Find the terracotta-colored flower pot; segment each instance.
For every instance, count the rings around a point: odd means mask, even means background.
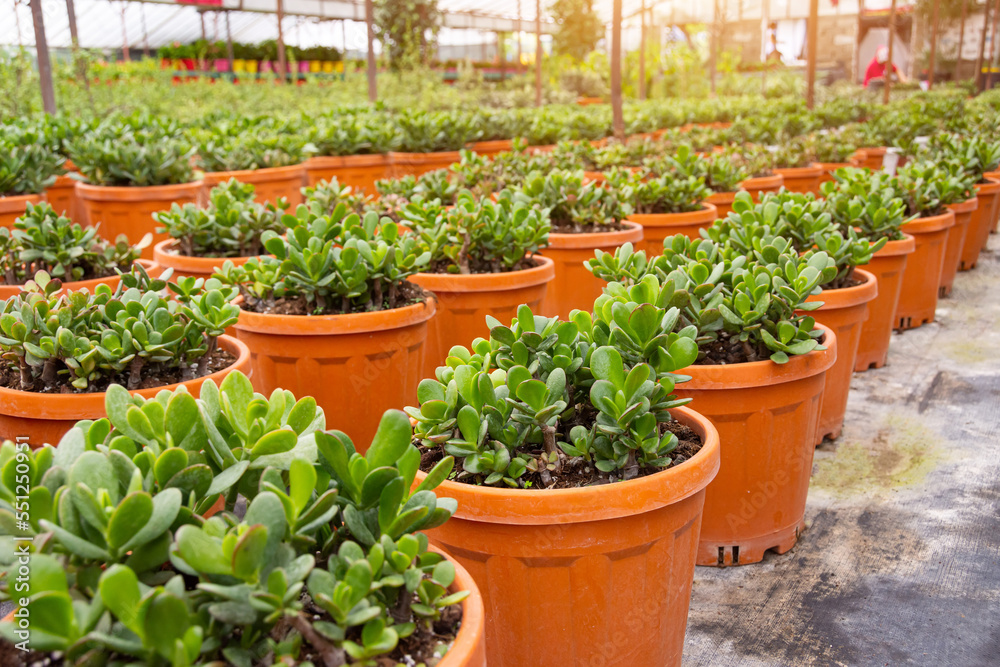
[[[166,234],[157,232],[159,225],[152,217],[153,213],[170,209],[171,204],[197,203],[202,189],[202,181],[183,184],[145,187],[99,186],[77,181],[76,188],[78,200],[87,224],[95,225],[100,222],[100,234],[107,239],[115,239],[120,234],[125,234],[131,242],[138,242],[147,232],[153,235],[154,243],[169,238]],[[142,253],[143,258],[152,259],[154,247],[148,246]]]
[[[949,231],[955,221],[955,214],[950,210],[943,214],[925,218],[919,218],[903,225],[902,231],[914,237],[916,247],[914,253],[908,258],[903,276],[903,284],[895,318],[894,328],[904,330],[918,327],[934,321]]]
[[[476,142],[467,144],[467,148],[481,155],[488,156],[493,156],[505,152],[510,152],[513,148],[513,141],[508,139],[502,140],[492,140]]]
[[[262,314],[241,310],[235,329],[238,338],[250,348],[253,386],[266,396],[279,387],[292,391],[297,397],[312,395],[324,410],[328,424],[347,433],[361,452],[368,447],[385,410],[413,404],[417,386],[422,377],[424,350],[429,321],[435,312],[435,300],[429,297],[427,301],[395,309],[354,314],[313,316]]]
[[[557,145],[552,144],[550,145],[535,145],[527,147],[527,151],[534,153],[548,153],[554,151]]]
[[[718,219],[725,219],[732,210],[732,205],[735,199],[737,192],[713,192],[706,200],[706,202],[716,207]]]
[[[721,444],[721,467],[718,476],[708,485],[697,560],[698,565],[725,566],[760,562],[769,549],[783,554],[794,546],[804,526],[804,515],[826,371],[834,364],[838,345],[833,330],[824,329],[826,349],[795,357],[782,365],[767,361],[725,365],[695,365],[681,371],[693,379],[676,387],[677,396],[689,399],[718,428]]]
[[[859,159],[861,167],[877,171],[882,169],[884,157],[888,151],[888,147],[865,147],[858,150],[856,154]]]
[[[912,236],[906,235],[905,239],[889,242],[875,254],[865,270],[876,276],[878,284],[878,293],[874,300],[869,303],[868,318],[863,324],[855,365],[855,372],[865,372],[872,367],[880,368],[886,364],[892,332],[896,322],[895,316],[903,286],[904,269],[907,264],[907,257],[915,251],[916,243]]]
[[[820,187],[823,183],[834,180],[833,174],[839,169],[859,166],[857,159],[852,161],[840,163],[827,163],[817,162],[812,164],[812,166],[820,168],[821,172],[819,179]]]
[[[553,233],[549,235],[549,246],[541,251],[543,255],[552,259],[555,264],[555,279],[550,283],[542,308],[543,314],[567,319],[571,310],[578,309],[590,312],[594,301],[602,292],[606,282],[592,275],[584,265],[585,261],[593,257],[596,248],[612,253],[627,241],[637,245],[643,240],[643,228],[635,223],[624,221],[620,230],[583,234]]]
[[[784,184],[784,177],[780,174],[776,173],[769,176],[755,177],[744,180],[740,184],[741,189],[748,191],[755,202],[759,201],[761,194],[780,191]]]
[[[422,377],[434,377],[434,369],[444,364],[448,351],[455,345],[470,347],[474,338],[490,336],[485,319],[488,314],[508,325],[516,315],[517,308],[525,303],[538,313],[548,286],[555,276],[555,264],[550,258],[536,255],[537,266],[520,271],[492,274],[474,274],[470,275],[422,273],[411,276],[409,280],[434,293],[437,298],[437,314],[429,323]]]
[[[319,156],[311,158],[305,162],[307,186],[314,186],[320,182],[336,178],[340,186],[349,186],[356,190],[362,190],[367,194],[376,194],[375,182],[390,176],[390,163],[386,155],[380,154],[373,155],[331,156]]]
[[[817,322],[834,331],[837,339],[837,353],[835,362],[826,373],[819,425],[816,437],[816,444],[821,443],[826,436],[833,440],[840,436],[846,411],[851,379],[855,365],[864,322],[868,319],[870,303],[876,298],[879,288],[876,277],[867,271],[855,268],[854,276],[865,281],[859,285],[840,289],[824,290],[819,294],[811,296],[806,300],[810,302],[821,301],[824,305],[810,313]]]
[[[599,97],[578,97],[576,101],[576,105],[586,106],[603,104],[604,102],[603,98]]]
[[[691,239],[701,239],[700,230],[709,226],[718,218],[718,211],[715,206],[709,203],[703,203],[702,208],[696,211],[679,213],[663,214],[631,214],[627,220],[640,224],[643,228],[644,240],[636,246],[638,250],[644,250],[650,257],[662,254],[664,239],[677,234],[682,234]]]
[[[429,545],[429,550],[442,554],[452,563],[455,569],[455,579],[448,592],[455,593],[468,590],[469,596],[461,602],[462,608],[462,617],[459,631],[452,645],[442,659],[436,663],[436,667],[486,667],[486,648],[485,609],[482,595],[473,578],[458,560],[433,545]]]
[[[27,203],[36,204],[42,201],[41,195],[16,195],[14,196],[0,196],[0,226],[9,228],[13,228],[15,220],[23,216],[26,211]]]
[[[976,196],[968,200],[947,207],[955,213],[955,225],[949,229],[939,291],[939,298],[947,297],[951,293],[954,280],[960,265],[965,241],[970,231],[971,223],[980,202]]]
[[[78,215],[78,205],[76,193],[76,180],[67,175],[56,176],[55,182],[45,191],[45,199],[57,214],[65,216],[77,222],[82,222]]]
[[[420,153],[390,152],[389,157],[392,175],[397,178],[412,174],[418,177],[422,174],[444,168],[449,168],[452,164],[460,162],[460,151],[446,151],[444,152]]]
[[[987,182],[976,185],[976,195],[979,201],[979,206],[972,214],[962,251],[960,270],[970,270],[977,265],[980,252],[986,247],[990,231],[993,225],[992,217],[997,195],[1000,191],[1000,181],[987,180]]]
[[[1000,197],[995,197],[992,215],[992,233],[996,233],[1000,224]],[[996,171],[987,172],[984,174],[985,178],[994,181],[1000,181],[1000,170]]]
[[[0,387],[0,440],[12,439],[25,435],[31,447],[38,447],[47,443],[56,445],[61,438],[77,421],[85,419],[97,419],[105,417],[105,392],[83,393],[48,393],[26,392]],[[163,390],[172,390],[183,384],[191,394],[198,397],[201,385],[208,379],[219,383],[229,373],[237,370],[249,375],[251,371],[250,351],[245,344],[227,336],[221,336],[218,341],[220,347],[237,357],[232,366],[209,375],[182,383],[132,391],[136,395],[151,398]]]
[[[821,166],[816,165],[812,165],[807,167],[791,168],[775,168],[775,173],[783,176],[784,180],[784,186],[787,190],[798,193],[810,193],[818,195],[820,182],[824,172]]]
[[[444,481],[435,493],[458,500],[458,510],[446,524],[427,532],[431,540],[465,566],[478,584],[488,611],[486,627],[487,660],[490,667],[557,667],[597,664],[607,667],[656,667],[680,665],[705,489],[719,469],[720,441],[715,427],[703,416],[685,407],[670,412],[700,435],[704,444],[696,455],[672,469],[625,482],[568,489],[530,490],[487,487]],[[544,650],[525,650],[525,637],[544,637]]]
[[[116,274],[108,277],[77,281],[72,281],[64,283],[59,293],[84,290],[93,293],[98,285],[104,284],[108,285],[114,290],[120,282],[120,276]],[[23,285],[7,285],[0,282],[0,299],[6,300],[20,293]],[[151,277],[158,276],[162,268],[155,261],[141,259],[137,260]]]
[[[604,172],[598,171],[584,171],[583,175],[585,180],[588,181],[600,184],[606,182],[606,176]]]
[[[305,164],[258,169],[215,172],[205,172],[203,179],[202,203],[207,203],[210,189],[233,178],[242,183],[248,183],[255,186],[255,201],[262,203],[275,202],[282,197],[287,199],[293,211],[303,200],[301,189],[304,183],[306,169]]]
[[[173,278],[189,276],[197,278],[210,278],[216,271],[217,267],[221,267],[225,261],[229,261],[238,266],[243,264],[251,257],[198,257],[182,255],[176,251],[174,239],[167,239],[156,244],[154,248],[154,258],[157,264],[165,269],[169,268],[173,269]]]

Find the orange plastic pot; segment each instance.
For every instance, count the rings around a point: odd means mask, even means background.
[[[960,269],[964,271],[974,268],[977,264],[980,252],[986,247],[989,235],[993,225],[992,217],[997,195],[1000,190],[1000,182],[990,180],[976,185],[976,195],[979,201],[979,206],[972,214],[962,251]]]
[[[390,163],[386,155],[380,154],[373,155],[333,156],[321,156],[310,158],[305,164],[307,186],[314,186],[320,182],[336,178],[340,185],[363,191],[367,194],[376,194],[375,182],[390,176]]]
[[[992,215],[992,229],[993,233],[996,233],[1000,224],[1000,197],[996,197],[994,200],[994,205]],[[983,175],[988,179],[994,181],[1000,181],[1000,171],[993,171],[991,172],[987,172]]]
[[[882,170],[884,158],[888,151],[888,147],[866,147],[858,150],[857,154],[860,162],[860,166],[875,171]]]
[[[835,180],[833,175],[838,169],[845,168],[854,167],[858,166],[858,162],[854,160],[849,162],[837,163],[827,163],[817,162],[812,164],[812,166],[820,168],[821,172],[819,180],[820,187],[823,183]],[[819,194],[818,189],[816,194]]]
[[[164,269],[169,268],[173,269],[173,278],[179,277],[210,278],[225,261],[230,261],[237,266],[244,264],[251,257],[229,257],[225,258],[213,257],[198,257],[182,255],[175,250],[175,239],[167,239],[156,244],[154,248],[154,261]]]
[[[585,106],[598,105],[604,103],[604,99],[600,97],[578,97],[576,101],[577,105]]]
[[[812,165],[807,167],[791,168],[776,168],[774,172],[783,176],[784,182],[784,186],[787,190],[798,193],[806,193],[819,194],[819,186],[824,172],[821,166],[816,165]]]
[[[768,176],[750,178],[743,181],[740,184],[741,189],[748,191],[751,195],[754,201],[759,201],[761,194],[780,191],[784,184],[784,177],[778,173]]]
[[[29,443],[33,448],[47,444],[57,444],[61,438],[77,421],[85,419],[99,419],[105,417],[105,392],[53,394],[21,391],[0,387],[0,440],[10,439]],[[132,391],[131,394],[151,398],[161,391],[177,389],[182,383],[191,394],[197,397],[204,382],[210,380],[218,383],[229,373],[237,370],[247,374],[251,373],[250,352],[245,344],[228,336],[220,336],[218,342],[220,347],[236,356],[235,362],[229,367],[206,376],[181,383]]]
[[[908,259],[904,270],[902,290],[896,312],[894,328],[904,330],[918,327],[934,321],[949,231],[955,221],[955,214],[950,210],[943,214],[925,218],[919,218],[903,225],[902,231],[914,237],[916,248]]]
[[[77,281],[64,282],[59,293],[84,290],[93,293],[98,285],[108,285],[114,290],[120,282],[120,276],[116,274],[108,277]],[[6,300],[20,293],[23,285],[7,285],[0,282],[0,299]],[[140,259],[136,261],[144,267],[149,275],[154,277],[159,275],[161,267],[154,261]]]
[[[155,243],[170,237],[157,231],[159,224],[152,217],[153,213],[170,209],[172,204],[197,203],[202,189],[202,181],[183,184],[145,187],[99,186],[77,181],[76,191],[81,210],[87,224],[95,225],[100,223],[101,235],[107,239],[115,239],[120,234],[125,234],[131,242],[137,242],[147,233],[151,233]],[[143,258],[152,259],[154,249],[149,245],[142,253]]]
[[[708,485],[696,564],[711,566],[742,565],[761,561],[768,550],[784,553],[793,547],[805,526],[804,515],[826,371],[834,364],[838,346],[834,332],[824,328],[826,349],[791,358],[785,365],[764,361],[727,365],[695,365],[681,371],[693,379],[676,387],[677,396],[689,399],[718,428],[721,445],[721,466],[718,476]]]
[[[306,167],[304,163],[291,166],[216,172],[206,172],[203,177],[202,201],[207,204],[210,189],[233,178],[240,182],[255,185],[255,201],[262,203],[275,203],[280,198],[286,198],[292,211],[304,200],[300,190],[304,184]]]
[[[511,323],[520,304],[527,304],[535,312],[539,312],[549,284],[555,276],[555,266],[552,259],[538,255],[535,259],[539,265],[528,269],[506,273],[469,275],[424,273],[414,275],[408,279],[437,296],[437,314],[429,321],[422,377],[434,377],[434,370],[444,363],[448,352],[455,344],[469,347],[476,337],[488,337],[490,331],[485,319],[488,314],[505,324]]]
[[[463,565],[476,581],[489,611],[486,624],[487,661],[490,667],[562,667],[597,664],[606,667],[660,667],[680,664],[706,487],[719,470],[720,440],[713,423],[686,407],[670,411],[672,415],[702,436],[703,446],[695,456],[674,468],[626,482],[569,489],[530,490],[487,487],[444,481],[434,492],[458,500],[458,510],[446,524],[427,532],[430,539]],[[526,637],[545,638],[535,651],[525,649]],[[417,483],[425,476],[418,471]]]
[[[462,603],[462,616],[460,629],[452,645],[442,659],[436,663],[436,667],[486,667],[485,609],[482,595],[470,573],[454,558],[431,544],[429,550],[439,553],[452,563],[455,569],[455,579],[448,592],[453,593],[468,591],[469,595]]]
[[[942,270],[942,274],[939,289],[939,298],[947,297],[951,292],[954,280],[960,265],[965,241],[969,233],[973,216],[979,205],[978,197],[973,197],[967,201],[947,206],[955,215],[955,224],[949,230]]]
[[[329,427],[344,431],[351,437],[360,452],[366,450],[385,410],[413,404],[417,385],[422,378],[424,347],[429,321],[435,312],[435,300],[429,297],[428,301],[390,310],[342,315],[309,316],[262,314],[241,310],[235,329],[238,338],[251,349],[252,384],[256,390],[267,395],[280,386],[300,397],[311,395],[324,410]]]
[[[9,228],[13,228],[15,220],[23,216],[26,211],[27,203],[36,204],[42,201],[41,195],[17,195],[15,196],[0,196],[0,226]]]
[[[863,324],[855,365],[855,372],[868,371],[871,367],[880,368],[886,364],[892,332],[896,322],[896,312],[903,286],[904,270],[907,264],[907,257],[915,251],[916,243],[912,236],[906,235],[904,240],[890,241],[875,254],[865,269],[876,277],[878,284],[878,293],[874,300],[869,303],[868,318]]]
[[[713,192],[706,200],[706,202],[716,207],[718,219],[725,219],[732,210],[732,205],[735,199],[737,192]]]
[[[715,206],[709,203],[703,203],[700,210],[689,212],[662,214],[631,214],[627,220],[640,224],[643,229],[643,241],[638,245],[637,249],[646,251],[648,256],[657,256],[663,253],[663,243],[665,238],[678,234],[682,234],[691,239],[700,239],[700,230],[709,226],[718,218],[718,211]]]
[[[818,309],[809,313],[817,322],[835,332],[838,348],[835,362],[826,372],[816,444],[821,443],[825,437],[835,439],[840,436],[846,411],[851,379],[855,366],[864,323],[869,317],[869,305],[877,296],[879,289],[876,277],[867,271],[855,268],[854,275],[865,282],[859,285],[840,289],[824,290],[819,294],[810,296],[808,302],[820,301],[824,304]]]
[[[596,183],[605,183],[607,179],[605,173],[598,171],[585,171],[583,175],[586,181],[590,181]]]
[[[513,141],[508,139],[503,140],[492,140],[469,143],[466,147],[478,154],[486,156],[494,156],[502,153],[511,151],[513,148]]]
[[[590,312],[597,297],[602,293],[605,282],[595,276],[584,266],[584,262],[593,257],[595,249],[612,252],[625,243],[641,244],[643,237],[643,228],[635,223],[623,220],[622,229],[604,232],[579,234],[553,233],[549,234],[549,246],[541,251],[543,255],[552,259],[555,266],[555,278],[550,282],[542,308],[543,314],[567,319],[571,310],[578,309]]]
[[[425,173],[444,168],[450,168],[452,164],[460,162],[460,151],[446,151],[444,152],[421,153],[389,152],[389,159],[393,176],[397,178],[409,175],[419,176]]]
[[[77,211],[76,180],[67,175],[59,175],[55,181],[45,192],[45,199],[57,214],[63,215],[75,221],[80,222]]]

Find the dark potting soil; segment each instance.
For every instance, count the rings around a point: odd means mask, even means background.
[[[332,303],[324,308],[317,308],[315,304],[311,304],[304,298],[257,299],[244,292],[240,307],[246,311],[263,314],[302,316],[353,314],[394,309],[424,302],[430,297],[431,293],[408,281],[403,281],[398,285],[394,305],[389,304],[389,294],[384,295],[382,307],[377,309],[368,304],[361,306],[352,306],[345,310],[340,302]]]
[[[591,224],[581,225],[570,223],[559,223],[553,222],[551,226],[551,233],[570,234],[601,233],[626,230],[626,226],[620,223],[598,224]]]
[[[236,356],[222,348],[217,348],[209,354],[209,360],[204,374],[197,374],[197,367],[163,367],[154,363],[143,367],[141,372],[142,378],[137,389],[144,389],[161,387],[203,377],[224,369],[232,365],[236,360]],[[36,379],[34,387],[28,391],[45,394],[98,393],[106,391],[108,386],[113,383],[128,387],[130,373],[127,368],[120,376],[97,382],[91,382],[86,391],[79,391],[70,384],[68,374],[59,374],[59,383],[47,387],[40,379]],[[0,386],[17,391],[25,391],[21,384],[21,377],[17,368],[0,367]]]
[[[612,473],[604,473],[583,459],[566,457],[560,452],[562,468],[559,472],[548,472],[550,479],[546,483],[541,472],[526,471],[520,479],[526,489],[566,489],[601,485],[625,480],[625,469],[619,470]],[[675,421],[660,424],[660,433],[672,432],[678,439],[678,445],[669,455],[672,461],[668,466],[662,467],[647,466],[638,468],[630,479],[648,476],[680,465],[691,458],[701,449],[703,442],[701,438],[692,428]],[[417,446],[421,453],[421,462],[420,469],[428,473],[445,454],[443,447],[428,448],[418,442]],[[483,475],[458,477],[454,471],[451,480],[478,485],[487,477]],[[537,458],[543,455],[544,449],[540,444],[538,449],[531,453]],[[562,425],[567,433],[578,422]],[[456,464],[455,471],[461,472],[460,464]],[[557,433],[557,441],[561,435]]]
[[[712,343],[701,348],[699,352],[704,352],[704,356],[695,361],[695,365],[726,365],[769,360],[771,352],[762,342],[756,350],[749,342],[740,342],[738,334],[729,334],[721,331],[718,339]],[[825,336],[820,339],[821,344]]]
[[[71,282],[80,282],[84,281],[111,277],[117,275],[116,271],[112,268],[106,271],[102,271],[98,272],[88,268],[80,278],[75,278],[71,280],[60,279],[63,284]],[[12,283],[5,280],[0,275],[0,284],[5,285],[14,285],[23,286],[26,282],[16,282]],[[47,270],[47,267],[29,268],[26,274],[33,277],[38,270]],[[123,267],[119,267],[123,272],[127,270]]]
[[[824,290],[828,290],[843,289],[858,286],[863,284],[866,282],[853,270],[841,278],[839,278],[827,284],[822,286]]]
[[[525,257],[512,267],[506,267],[498,261],[487,261],[480,258],[470,258],[469,265],[470,270],[468,274],[455,273],[448,270],[455,263],[446,259],[435,261],[428,268],[427,273],[458,275],[493,274],[505,273],[526,270],[540,265],[539,261],[531,257]]]
[[[36,651],[23,651],[19,649],[13,644],[4,639],[0,639],[0,664],[4,667],[57,667],[64,664],[62,657],[52,657],[48,654]]]

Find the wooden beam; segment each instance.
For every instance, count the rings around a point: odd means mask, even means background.
[[[639,100],[646,100],[646,69],[645,65],[646,55],[646,9],[645,0],[641,0],[641,7],[640,14],[641,18],[640,27],[640,40],[638,69],[639,79]]]
[[[610,61],[611,99],[613,118],[612,128],[614,136],[620,141],[624,141],[624,124],[622,104],[621,38],[622,18],[622,0],[613,0],[612,32]]]
[[[517,31],[517,63],[519,67],[521,65],[522,51],[522,46],[521,35],[522,31],[521,16],[521,0],[517,0],[517,23],[516,27]]]
[[[884,91],[883,100],[884,104],[888,104],[890,99],[890,94],[892,74],[894,69],[893,58],[894,37],[896,13],[896,0],[892,0],[888,22],[889,35],[888,33],[888,59],[886,65],[884,76]]]
[[[230,19],[230,12],[226,11],[225,14],[226,42],[227,52],[227,57],[229,64],[229,71],[231,78],[233,75],[234,51],[232,37]]]
[[[536,44],[535,83],[535,103],[536,107],[542,107],[542,64],[543,50],[541,40],[541,17],[542,11],[541,4],[541,0],[536,0]]]
[[[985,86],[987,90],[992,88],[994,75],[993,70],[997,63],[995,54],[1000,55],[997,48],[997,34],[1000,27],[1000,0],[997,0],[994,9],[993,25],[992,30],[990,48],[990,57],[987,65],[988,71]]]
[[[709,55],[710,81],[711,94],[714,98],[716,92],[717,54],[720,29],[719,30],[720,18],[719,0],[714,0],[713,5],[713,13],[710,37],[710,51]]]
[[[929,53],[928,90],[933,88],[935,73],[936,50],[938,35],[939,0],[933,0],[932,21],[932,32]]]
[[[956,57],[956,63],[953,77],[955,81],[959,80],[962,57],[967,11],[967,6],[968,0],[961,0],[962,3],[961,8],[960,33],[959,35],[958,50]]]
[[[35,38],[37,62],[39,72],[42,98],[44,111],[49,114],[56,114],[56,107],[50,57],[46,38],[41,0],[29,0],[30,8],[32,16]]]
[[[376,73],[376,65],[374,49],[374,17],[373,0],[365,0],[365,17],[367,29],[367,73],[368,93],[369,101],[373,103],[377,100]]]
[[[984,10],[984,18],[982,32],[979,47],[979,52],[977,58],[975,72],[975,83],[977,90],[980,89],[982,81],[982,66],[984,61],[986,38],[989,26],[990,4],[989,0],[987,0]]]
[[[287,77],[287,67],[283,29],[284,9],[283,0],[277,0],[277,41],[279,77],[282,82],[286,81]]]
[[[810,0],[810,7],[807,31],[807,109],[813,109],[815,105],[815,88],[818,30],[818,0]]]

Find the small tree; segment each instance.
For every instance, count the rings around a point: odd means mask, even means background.
[[[595,12],[593,6],[593,0],[554,0],[549,8],[552,15],[558,25],[558,29],[554,36],[553,47],[556,54],[567,55],[578,61],[582,60],[596,48],[598,41],[604,36],[605,26]]]
[[[431,57],[442,17],[435,0],[376,0],[374,7],[374,33],[384,45],[393,69],[403,69],[427,62]]]

